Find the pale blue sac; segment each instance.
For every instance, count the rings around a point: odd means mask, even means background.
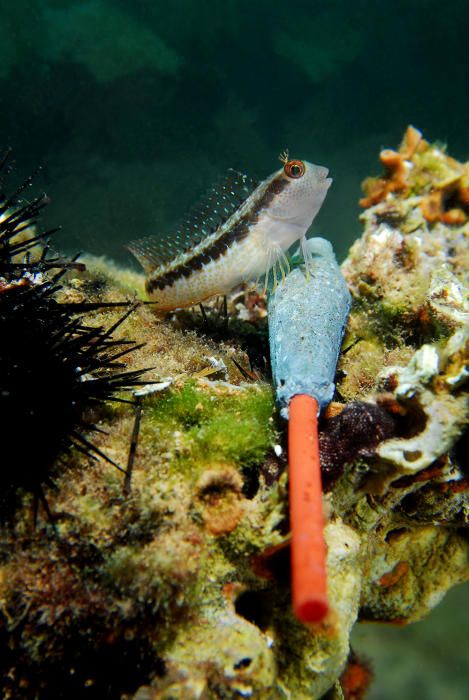
[[[279,285],[269,297],[268,310],[270,349],[273,377],[282,416],[288,419],[288,404],[295,394],[307,394],[317,399],[320,411],[332,401],[335,388],[334,379],[343,335],[351,305],[351,296],[336,260],[331,244],[323,238],[314,238],[307,241],[308,251],[311,255],[308,273],[299,267],[288,274],[284,283]]]

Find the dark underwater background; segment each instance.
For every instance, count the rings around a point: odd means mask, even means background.
[[[360,230],[358,201],[362,179],[379,171],[378,154],[381,147],[396,147],[409,122],[422,130],[426,139],[444,142],[453,156],[464,161],[469,155],[469,92],[468,88],[469,2],[465,0],[296,0],[291,2],[268,0],[0,0],[0,144],[13,149],[17,182],[41,167],[35,178],[35,192],[45,190],[52,200],[43,217],[43,226],[64,226],[57,240],[65,252],[85,251],[135,265],[124,244],[135,237],[171,232],[186,209],[228,166],[262,179],[279,167],[277,155],[287,147],[291,156],[329,166],[334,183],[312,230],[331,239],[341,259]],[[469,697],[469,620],[464,587],[450,594],[426,621],[403,630],[368,626],[355,632],[355,647],[373,659],[378,677],[369,698],[392,699],[458,700]]]
[[[291,156],[328,166],[335,181],[313,230],[331,238],[341,259],[359,231],[357,202],[363,177],[380,171],[377,158],[381,146],[396,147],[409,122],[421,129],[427,139],[446,142],[452,155],[465,160],[469,153],[468,31],[469,3],[465,0],[294,0],[165,0],[0,0],[0,142],[14,149],[18,179],[43,166],[35,185],[48,193],[52,202],[45,215],[46,225],[63,225],[59,243],[69,252],[83,250],[132,264],[124,243],[139,236],[171,232],[188,207],[229,166],[261,179],[280,167],[276,156],[287,147]]]

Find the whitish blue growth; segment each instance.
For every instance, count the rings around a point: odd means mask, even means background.
[[[336,260],[331,244],[323,238],[314,238],[306,242],[311,257],[308,261],[309,275],[299,268],[288,274],[284,283],[279,285],[269,298],[268,307],[269,331],[272,371],[282,415],[288,418],[288,404],[295,394],[308,394],[317,399],[321,411],[331,400],[334,393],[334,376],[344,330],[351,305],[351,296]]]

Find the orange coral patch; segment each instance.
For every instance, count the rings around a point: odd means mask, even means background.
[[[441,222],[447,225],[462,225],[467,221],[469,214],[469,174],[466,166],[460,164],[440,150],[430,145],[414,127],[409,126],[398,151],[387,149],[381,151],[380,160],[385,170],[384,176],[368,178],[361,185],[366,196],[359,200],[360,207],[368,208],[381,202],[391,193],[401,193],[404,197],[410,192],[416,193],[415,188],[417,182],[417,193],[421,193],[421,208],[424,218],[430,223]],[[428,163],[421,161],[416,155],[428,151],[431,158],[433,154],[434,149],[435,163],[440,163],[446,174],[442,176],[440,168],[436,167],[434,172],[428,168]],[[419,182],[422,175],[423,181]]]
[[[365,697],[367,691],[373,679],[373,674],[370,665],[352,653],[352,655],[348,662],[346,667],[340,679],[341,686],[343,691],[345,700],[360,700]]]
[[[383,587],[389,587],[394,585],[400,581],[409,571],[409,567],[408,563],[403,561],[398,563],[393,569],[382,576],[379,580],[379,585]]]
[[[439,490],[444,493],[459,493],[467,491],[469,488],[469,481],[466,479],[461,479],[459,480],[455,480],[439,484],[438,487]]]

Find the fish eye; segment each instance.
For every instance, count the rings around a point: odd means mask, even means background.
[[[284,167],[284,171],[287,176],[294,179],[297,179],[303,176],[305,172],[305,166],[303,162],[299,160],[291,160],[286,163]]]

